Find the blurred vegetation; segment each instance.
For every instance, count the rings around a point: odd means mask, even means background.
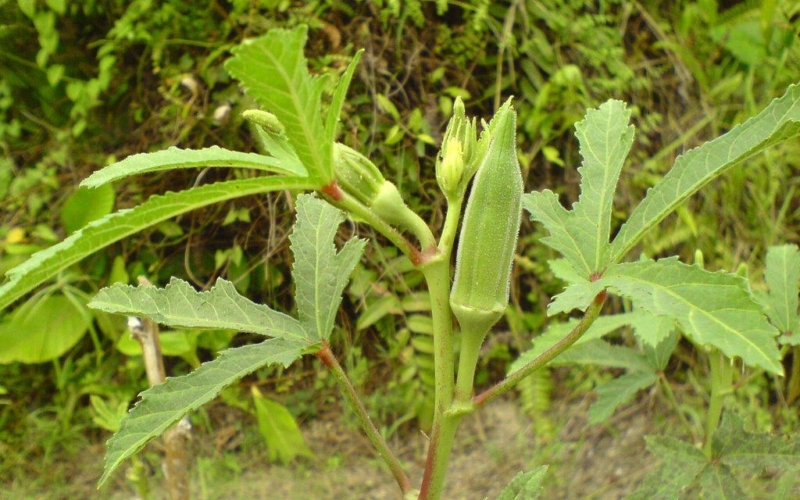
[[[239,113],[250,106],[222,66],[230,48],[273,27],[311,26],[308,56],[314,71],[338,74],[356,50],[365,48],[342,118],[342,141],[370,156],[434,228],[442,223],[442,206],[433,173],[433,160],[455,97],[463,96],[470,114],[487,117],[508,96],[514,94],[519,115],[520,155],[528,190],[551,188],[569,204],[577,198],[579,155],[572,128],[586,110],[612,98],[627,101],[633,109],[637,140],[616,201],[620,219],[681,153],[723,132],[766,105],[800,76],[800,4],[791,0],[757,1],[489,0],[371,0],[365,1],[215,0],[210,2],[134,0],[0,0],[0,275],[29,256],[107,212],[132,206],[153,194],[217,179],[218,171],[181,172],[143,178],[98,196],[75,191],[79,181],[96,169],[127,155],[172,146],[195,148],[217,144],[244,151],[254,148]],[[144,275],[157,285],[176,275],[204,288],[223,275],[252,297],[270,303],[288,302],[287,229],[293,200],[286,194],[215,207],[159,226],[149,234],[120,244],[76,266],[15,311],[0,313],[0,334],[25,307],[73,318],[69,339],[38,359],[0,352],[0,482],[37,476],[56,459],[101,439],[145,383],[140,360],[128,349],[121,320],[92,314],[79,304],[98,287]],[[387,433],[399,432],[407,421],[426,418],[432,378],[430,330],[418,274],[389,250],[372,247],[356,272],[340,320],[339,341],[347,367],[380,422],[395,422]],[[768,245],[799,241],[796,192],[800,144],[789,140],[717,180],[651,235],[641,251],[656,256],[678,253],[688,260],[700,249],[709,268],[733,270],[742,262],[758,273]],[[522,239],[528,252],[519,256],[507,331],[489,343],[478,380],[491,381],[546,323],[545,306],[559,288],[547,266],[550,250],[530,244],[542,237],[541,229],[525,222]],[[331,385],[304,370],[260,373],[251,381],[273,392],[302,418],[310,418],[329,405]],[[175,331],[168,371],[180,374],[228,345],[247,342],[246,336]],[[553,426],[543,417],[554,385],[565,381],[538,376],[520,387],[521,407],[537,416],[537,430],[548,436]],[[236,401],[254,423],[254,405],[244,391],[222,399]],[[588,372],[566,382],[580,388],[599,374]],[[761,419],[769,400],[752,403]],[[207,409],[199,420],[209,423],[216,413]],[[303,388],[285,401],[286,387]],[[689,352],[672,369],[691,364]]]

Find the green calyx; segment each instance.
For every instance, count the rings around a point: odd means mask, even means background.
[[[411,211],[404,201],[398,189],[393,183],[386,181],[380,188],[377,195],[372,202],[371,209],[382,219],[388,223],[406,229],[412,229],[411,225],[408,220]]]
[[[334,174],[337,184],[346,192],[367,206],[371,206],[378,195],[383,185],[387,182],[377,167],[368,158],[344,144],[335,143],[333,151],[334,161]]]
[[[509,300],[510,276],[520,223],[523,183],[516,151],[516,115],[509,100],[496,114],[488,128],[491,141],[477,171],[464,215],[459,241],[455,276],[450,299],[451,307],[463,331],[480,331],[481,336],[502,317]]]
[[[415,234],[422,242],[432,238],[430,231],[422,220],[407,206],[396,186],[392,182],[386,180],[378,169],[368,158],[354,150],[337,142],[334,146],[334,174],[336,182],[342,190],[357,200],[383,221],[402,230],[408,230]]]

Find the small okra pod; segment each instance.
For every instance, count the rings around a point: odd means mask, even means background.
[[[510,275],[515,252],[521,217],[521,198],[523,190],[523,182],[516,152],[516,114],[508,100],[497,112],[489,125],[486,139],[491,141],[475,175],[463,219],[458,245],[455,276],[450,298],[450,304],[463,332],[477,332],[482,336],[502,317],[509,300]]]

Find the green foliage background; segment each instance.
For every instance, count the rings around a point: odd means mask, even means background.
[[[176,146],[195,149],[217,144],[247,152],[255,147],[239,113],[250,106],[222,66],[232,47],[273,27],[311,26],[307,55],[315,72],[340,75],[357,49],[366,49],[344,107],[341,141],[372,157],[424,218],[437,228],[443,220],[432,163],[455,97],[463,96],[470,114],[489,117],[507,96],[514,95],[520,122],[520,154],[527,191],[550,188],[569,204],[577,198],[579,155],[572,128],[588,109],[614,97],[630,103],[637,135],[614,207],[627,207],[660,177],[678,154],[722,133],[782,93],[800,75],[800,7],[795,2],[534,0],[433,2],[391,0],[345,1],[234,0],[213,2],[134,0],[0,0],[0,274],[66,235],[96,215],[74,206],[131,207],[154,193],[180,189],[233,173],[182,171],[117,185],[114,200],[78,199],[77,183],[98,168],[126,155]],[[208,208],[122,243],[66,272],[52,290],[79,298],[113,282],[131,282],[140,274],[161,285],[176,275],[204,288],[223,276],[253,299],[290,308],[288,232],[293,200],[277,195]],[[44,365],[0,364],[0,453],[8,457],[0,479],[34,471],[27,456],[48,456],[54,448],[76,450],[94,439],[106,415],[89,398],[102,396],[105,407],[125,405],[143,385],[142,365],[115,348],[124,326],[98,314],[60,357]],[[380,383],[394,396],[372,401],[378,421],[398,421],[389,433],[430,412],[420,394],[432,387],[430,325],[418,295],[421,277],[391,250],[368,245],[366,262],[358,265],[334,334],[348,349],[348,370],[368,395]],[[798,240],[795,173],[800,165],[800,145],[792,140],[749,161],[688,202],[646,240],[644,251],[652,256],[679,254],[689,260],[699,248],[709,268],[734,270],[741,262],[762,270],[767,246]],[[529,254],[519,255],[506,341],[493,343],[477,380],[493,379],[546,321],[544,307],[559,288],[545,262],[551,252],[538,244]],[[245,343],[247,339],[178,331],[181,339],[168,370],[183,373],[230,343]],[[307,396],[317,383],[312,377],[272,372],[275,390],[290,385],[301,391],[282,401],[310,416],[321,409]],[[540,415],[547,404],[547,386],[523,385],[523,406]],[[543,236],[542,229],[528,228],[524,248]],[[36,434],[57,436],[43,442],[26,438]],[[369,369],[355,353],[377,362]],[[546,433],[547,420],[536,419]]]

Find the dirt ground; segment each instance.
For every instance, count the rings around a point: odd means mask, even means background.
[[[606,426],[588,426],[586,422],[587,401],[557,403],[551,415],[560,433],[549,443],[536,444],[530,419],[521,414],[515,401],[503,400],[464,420],[460,428],[449,470],[444,498],[450,500],[493,500],[514,475],[541,465],[551,465],[544,486],[543,499],[621,499],[633,491],[646,472],[657,464],[645,449],[644,435],[657,432],[653,424],[653,413],[646,403],[639,403],[618,413]],[[220,465],[220,456],[214,457],[214,445],[194,445],[193,498],[201,500],[277,499],[284,500],[345,499],[362,500],[402,500],[399,489],[363,434],[331,416],[313,421],[303,427],[303,435],[317,457],[287,466],[269,465],[260,458],[229,453],[233,461]],[[0,494],[0,500],[95,498],[117,500],[132,500],[137,498],[127,486],[123,472],[116,475],[116,487],[98,492],[95,488],[102,466],[103,447],[98,445],[96,450],[87,450],[85,459],[74,465],[76,469],[71,484],[56,491],[35,491],[18,483]],[[420,483],[428,438],[421,434],[393,439],[389,444],[401,457],[413,482]],[[214,440],[231,439],[221,428]],[[158,480],[153,479],[153,488],[159,486]],[[154,498],[166,498],[156,493]]]
[[[564,403],[553,410],[554,418],[561,418],[558,438],[541,450],[536,448],[532,425],[513,401],[501,401],[466,419],[460,428],[449,471],[445,498],[449,500],[473,500],[494,499],[515,474],[547,463],[551,466],[542,499],[620,499],[633,491],[645,472],[655,465],[655,460],[645,451],[644,434],[654,432],[644,404],[640,404],[621,413],[606,426],[587,426],[585,418],[588,402]],[[400,500],[401,496],[388,471],[373,452],[367,439],[357,430],[345,428],[337,420],[317,420],[304,428],[304,436],[317,457],[315,461],[298,466],[249,467],[232,480],[210,485],[203,491],[197,491],[198,498],[219,499],[282,499],[291,500],[330,499]],[[423,470],[427,439],[422,433],[401,441],[396,439],[390,444],[404,460],[412,480],[418,484]],[[340,457],[333,465],[327,457]]]

